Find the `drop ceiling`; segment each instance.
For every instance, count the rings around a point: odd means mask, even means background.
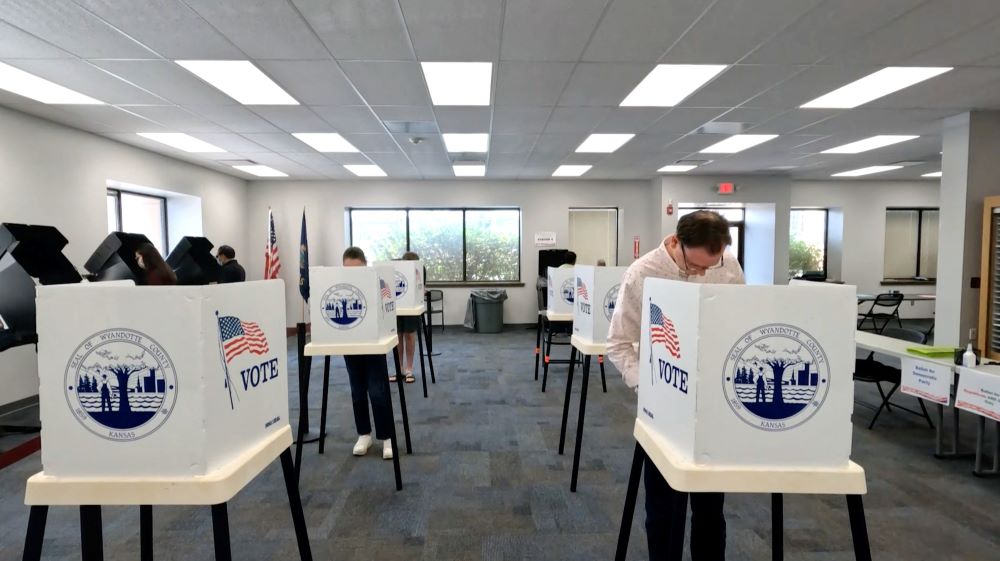
[[[447,179],[455,176],[441,133],[490,133],[486,178],[546,178],[560,165],[592,165],[584,179],[649,179],[663,166],[684,159],[713,160],[691,174],[786,173],[799,178],[826,178],[836,172],[906,160],[926,162],[877,176],[886,179],[914,178],[940,168],[941,119],[969,110],[1000,108],[1000,2],[994,0],[318,0],[6,0],[0,4],[0,61],[109,103],[102,106],[46,105],[0,90],[1,105],[241,177],[250,178],[218,161],[249,160],[279,169],[294,179],[353,178],[343,165],[376,163],[395,179]],[[297,106],[243,106],[172,62],[187,59],[250,60],[302,104]],[[799,109],[802,104],[887,66],[955,66],[953,71],[851,110]],[[419,63],[429,61],[493,62],[492,104],[485,107],[433,107]],[[731,65],[728,69],[674,108],[618,107],[623,100],[657,63]],[[733,123],[746,133],[780,135],[777,139],[733,155],[697,153],[726,136],[701,131],[710,123]],[[139,132],[184,132],[229,151],[223,154],[190,154],[138,137]],[[291,136],[292,132],[340,132],[361,154],[322,154]],[[825,150],[874,135],[920,135],[919,139],[856,155],[820,154]],[[611,155],[573,152],[590,133],[632,133],[637,136]],[[394,121],[415,122],[426,132],[402,133]]]

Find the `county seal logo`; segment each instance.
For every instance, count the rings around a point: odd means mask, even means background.
[[[603,307],[605,315],[608,321],[612,319],[620,286],[620,284],[616,284],[605,295],[603,302]]]
[[[813,336],[798,327],[784,324],[766,324],[751,330],[738,339],[729,352],[722,378],[725,395],[731,409],[741,420],[758,429],[772,432],[792,429],[808,421],[823,405],[830,386],[829,363],[826,353]]]
[[[565,280],[562,284],[560,290],[561,297],[565,303],[569,304],[573,304],[575,300],[574,289],[574,282],[572,278]]]
[[[321,313],[325,322],[332,327],[341,330],[351,329],[361,324],[366,316],[367,306],[363,293],[355,286],[344,283],[333,286],[326,290],[321,300]]]
[[[67,364],[64,381],[67,402],[75,417],[87,430],[102,438],[113,441],[132,441],[140,439],[154,432],[168,421],[173,410],[177,395],[176,372],[172,361],[161,345],[144,333],[129,329],[110,329],[96,333],[78,345]]]
[[[406,277],[401,272],[397,271],[395,273],[395,296],[397,299],[406,294],[408,290],[408,285]]]

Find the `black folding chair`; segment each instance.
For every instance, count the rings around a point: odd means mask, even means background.
[[[426,292],[428,292],[428,308],[426,311],[428,318],[428,331],[433,325],[433,315],[437,314],[441,316],[441,328],[443,333],[445,326],[444,317],[443,290],[431,289]],[[436,309],[435,304],[436,302],[440,302],[440,307]]]
[[[868,331],[881,334],[894,318],[901,329],[902,326],[898,310],[903,301],[903,295],[900,293],[884,293],[876,296],[868,310],[863,314],[858,314],[859,320],[857,326],[857,330]],[[866,324],[870,324],[870,328],[866,328]]]
[[[875,384],[882,399],[868,427],[872,429],[883,409],[892,413],[892,407],[924,418],[933,430],[934,425],[921,398],[917,399],[921,412],[896,404],[890,405],[890,401],[901,384],[901,370],[879,362],[874,357],[875,353],[871,352],[865,359],[856,359],[854,378],[855,381]],[[925,334],[917,330],[896,328],[885,328],[882,334],[886,336],[922,344],[927,340]],[[893,384],[887,394],[881,385],[883,383]],[[867,406],[869,405],[862,402],[857,402]]]

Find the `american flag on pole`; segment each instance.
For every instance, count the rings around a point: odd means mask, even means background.
[[[585,302],[590,300],[588,291],[584,282],[579,278],[576,279],[577,287],[577,295],[581,297]]]
[[[663,315],[661,308],[654,304],[650,303],[650,336],[652,344],[660,343],[664,345],[672,356],[677,359],[681,358],[681,351],[680,342],[674,326],[671,320]]]
[[[264,276],[265,280],[270,279],[277,279],[280,272],[281,267],[277,244],[273,215],[269,208],[269,228],[267,244],[265,250],[265,265]]]
[[[225,360],[227,364],[235,357],[245,353],[250,353],[256,355],[262,355],[270,352],[266,337],[258,324],[254,322],[245,322],[234,316],[221,316],[219,320],[220,332]]]

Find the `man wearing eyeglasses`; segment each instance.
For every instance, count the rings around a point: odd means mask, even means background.
[[[745,284],[744,273],[736,258],[726,250],[732,241],[727,220],[716,212],[697,211],[679,218],[675,234],[666,237],[657,248],[635,261],[625,273],[618,296],[608,335],[607,354],[630,388],[635,388],[639,381],[639,361],[638,344],[640,339],[642,294],[644,279],[650,277],[709,284]],[[690,500],[692,514],[691,527],[691,561],[721,561],[725,559],[726,522],[723,511],[724,497],[723,493],[691,493]],[[647,456],[644,472],[647,541],[650,561],[667,560],[670,498],[674,491]]]

